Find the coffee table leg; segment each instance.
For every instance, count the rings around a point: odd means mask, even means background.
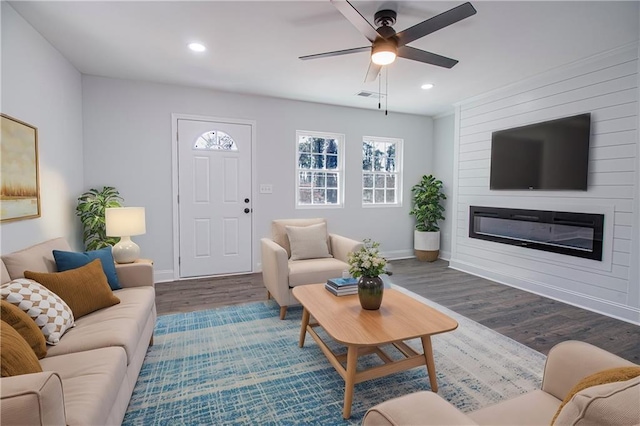
[[[351,414],[353,396],[355,381],[357,363],[358,353],[358,347],[354,346],[348,346],[345,385],[345,389],[343,413],[343,418],[348,419]]]
[[[299,347],[303,347],[305,339],[306,334],[306,330],[309,323],[310,315],[309,311],[305,308],[303,308],[302,316],[301,327],[299,342]]]
[[[421,339],[429,377],[432,392],[437,392],[438,388],[435,369],[435,362],[434,362],[432,346],[430,336],[422,336]]]

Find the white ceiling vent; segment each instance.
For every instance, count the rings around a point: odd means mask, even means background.
[[[381,94],[377,92],[365,91],[364,90],[357,93],[356,92],[356,96],[364,97],[369,98],[383,98],[385,94]]]

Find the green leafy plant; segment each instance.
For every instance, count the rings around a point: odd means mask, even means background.
[[[104,186],[101,191],[93,188],[81,195],[78,199],[78,203],[76,209],[76,215],[79,216],[83,226],[83,238],[86,250],[95,250],[115,244],[119,241],[118,237],[106,237],[105,208],[122,207],[122,203],[123,199],[114,187]]]
[[[443,213],[445,209],[441,202],[446,199],[446,195],[442,191],[442,182],[431,175],[424,175],[419,183],[412,187],[413,207],[409,213],[417,218],[415,227],[417,231],[426,232],[435,232],[439,230],[438,221],[444,219]]]
[[[364,244],[357,252],[348,252],[348,263],[350,266],[349,273],[355,278],[362,276],[375,277],[385,273],[385,268],[388,262],[379,253],[379,243],[373,241],[369,239],[363,240]]]

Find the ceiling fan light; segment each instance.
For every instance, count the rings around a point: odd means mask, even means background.
[[[372,48],[372,52],[371,59],[374,64],[381,65],[386,65],[390,64],[395,61],[397,53],[397,46],[392,42],[388,40],[380,40],[375,42]]]
[[[378,65],[387,65],[392,63],[395,61],[396,55],[394,52],[388,51],[380,51],[380,52],[373,53],[371,58],[373,63],[377,64]]]

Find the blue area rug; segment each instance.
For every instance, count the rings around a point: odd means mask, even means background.
[[[359,424],[368,408],[391,398],[430,388],[425,366],[386,377],[356,384],[351,419],[345,421],[341,417],[345,384],[311,337],[307,336],[304,348],[298,348],[301,308],[290,308],[285,321],[278,320],[279,308],[274,302],[268,301],[196,312],[158,317],[153,346],[149,349],[124,420],[124,425],[215,425],[236,424],[269,425],[312,424],[324,425],[341,424]],[[474,410],[540,387],[545,356],[460,315],[404,289],[395,287],[456,319],[459,324],[458,330],[432,337],[440,395],[465,412]],[[375,355],[359,358],[359,367],[379,363]],[[409,344],[422,351],[418,339]]]

